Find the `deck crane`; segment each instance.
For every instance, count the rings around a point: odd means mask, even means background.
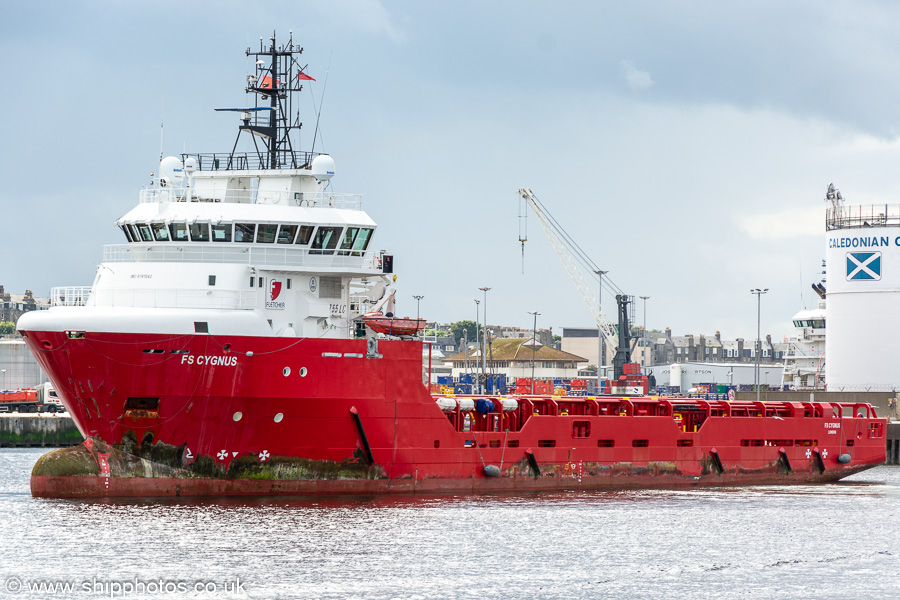
[[[631,362],[630,333],[628,315],[628,305],[634,301],[633,296],[626,295],[608,278],[602,278],[600,269],[587,255],[552,216],[536,197],[530,189],[524,187],[518,191],[520,196],[532,209],[563,266],[588,308],[603,336],[611,346],[616,348],[616,353],[613,361],[614,377],[617,381],[624,372],[624,365]],[[604,313],[597,297],[588,283],[584,271],[589,271],[591,275],[600,280],[600,284],[614,292],[617,303],[618,329]],[[524,238],[520,233],[524,256]]]

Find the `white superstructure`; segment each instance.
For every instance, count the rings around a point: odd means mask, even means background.
[[[889,391],[900,389],[900,369],[897,364],[900,353],[900,205],[845,205],[839,193],[830,185],[826,223],[828,330],[826,341],[826,354],[828,361],[826,379],[828,391]]]
[[[825,389],[825,362],[826,316],[825,299],[820,299],[816,308],[802,310],[792,317],[796,333],[787,342],[782,385],[794,390],[806,390]]]
[[[55,287],[51,293],[51,309],[38,317],[27,315],[19,322],[33,328],[37,318],[43,330],[86,330],[119,333],[201,333],[258,336],[346,338],[365,335],[360,316],[392,304],[392,257],[371,247],[376,224],[363,210],[360,196],[333,193],[329,186],[336,167],[330,155],[295,150],[300,125],[291,102],[310,78],[296,59],[303,50],[291,41],[281,47],[271,37],[268,46],[261,41],[259,52],[246,52],[258,58],[254,74],[248,74],[246,92],[254,98],[253,106],[217,109],[240,117],[238,140],[230,153],[163,157],[149,187],[141,190],[138,204],[116,222],[127,243],[107,246],[91,287]],[[242,133],[252,140],[254,152],[236,152]]]

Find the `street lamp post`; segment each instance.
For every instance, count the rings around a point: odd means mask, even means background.
[[[478,339],[479,340],[478,332],[479,326],[479,308],[480,302],[478,299],[474,299],[476,306],[476,328],[475,335],[476,349],[479,345]],[[476,353],[475,362],[475,367],[474,369],[476,378],[476,382],[478,382],[478,389],[480,392],[480,381],[478,376],[479,364],[478,357]]]
[[[598,353],[597,376],[597,382],[598,394],[601,384],[601,374],[600,367],[603,361],[603,344],[604,342],[602,332],[598,322]],[[598,275],[599,284],[598,295],[598,308],[602,314],[602,276],[610,271],[599,270],[599,269],[593,272]]]
[[[643,325],[643,333],[642,338],[643,338],[642,363],[642,372],[646,373],[646,345],[647,341],[646,330],[646,302],[649,296],[639,296],[643,301],[643,310],[644,314]]]
[[[465,361],[464,363],[465,373],[467,374],[469,373],[468,350],[467,329],[463,328],[463,339],[464,345],[463,343]]]
[[[534,316],[533,336],[532,343],[532,374],[531,381],[532,395],[534,395],[535,362],[536,336],[536,325],[537,317],[541,314],[536,311],[531,311],[527,313]]]
[[[759,376],[759,359],[761,343],[760,342],[760,335],[761,295],[768,292],[768,288],[763,289],[755,288],[751,290],[751,294],[757,295],[758,303],[758,326],[755,356],[755,374],[754,378],[757,392],[757,402],[760,401]]]
[[[424,295],[413,295],[413,298],[416,299],[417,303],[417,315],[416,313],[417,326],[420,316],[420,302],[424,297]],[[424,336],[424,330],[423,328],[423,338]]]
[[[483,336],[482,365],[482,373],[485,380],[485,386],[484,393],[487,393],[487,366],[486,362],[487,358],[488,341],[487,324],[486,312],[487,308],[486,293],[492,288],[488,287],[482,287],[478,289],[484,292],[484,301],[485,307],[483,313],[484,323]]]

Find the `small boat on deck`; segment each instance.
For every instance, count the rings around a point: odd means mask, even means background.
[[[400,318],[386,315],[380,312],[372,312],[364,314],[362,318],[365,325],[376,332],[390,335],[401,336],[409,336],[414,335],[425,328],[426,320],[424,319]]]

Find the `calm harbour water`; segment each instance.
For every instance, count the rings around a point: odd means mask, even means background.
[[[0,597],[19,598],[783,598],[894,598],[900,588],[900,519],[900,467],[880,467],[832,485],[483,496],[185,501],[72,501],[32,499],[28,488],[31,466],[44,451],[37,449],[2,449],[0,461]],[[41,583],[57,585],[56,590],[28,591]]]

